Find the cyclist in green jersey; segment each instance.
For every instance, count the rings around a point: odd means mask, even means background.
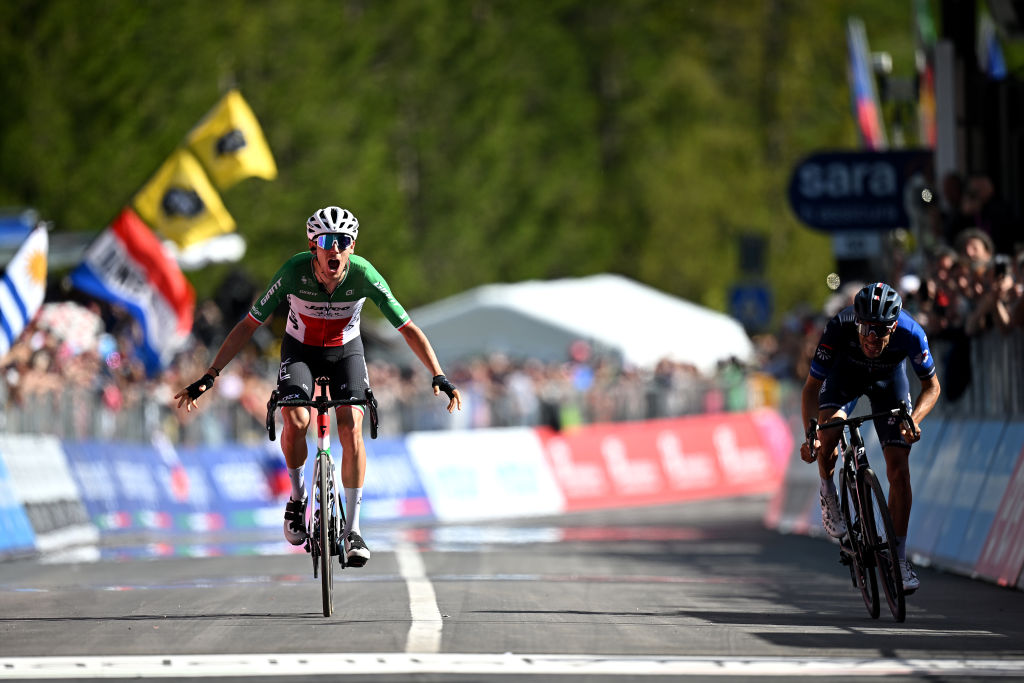
[[[227,335],[204,376],[174,395],[188,412],[197,407],[196,400],[213,386],[214,380],[282,301],[288,303],[288,317],[282,342],[278,389],[280,399],[313,398],[315,377],[329,376],[331,398],[361,398],[369,385],[359,325],[362,306],[368,297],[400,332],[410,348],[431,373],[434,396],[444,392],[449,399],[448,411],[461,410],[462,400],[458,389],[447,379],[425,334],[413,323],[384,280],[368,260],[353,254],[359,225],[353,213],[333,205],[316,211],[306,222],[309,251],[294,255],[281,267],[245,317]],[[335,409],[342,452],[341,477],[346,499],[346,527],[343,532],[347,564],[363,567],[371,555],[360,534],[359,515],[367,458],[362,437],[363,406],[342,406]],[[283,427],[280,441],[291,479],[292,493],[285,510],[284,533],[290,544],[300,545],[307,539],[303,523],[307,497],[302,471],[307,457],[306,433],[310,423],[310,411],[303,407],[282,407]]]

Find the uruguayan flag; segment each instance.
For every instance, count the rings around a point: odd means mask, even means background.
[[[48,244],[48,236],[45,227],[37,227],[30,234],[9,263],[0,282],[0,358],[5,354],[37,312],[44,300],[46,287]]]

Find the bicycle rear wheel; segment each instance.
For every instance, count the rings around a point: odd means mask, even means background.
[[[323,615],[327,617],[331,616],[333,611],[333,582],[331,542],[331,530],[334,525],[332,498],[333,493],[330,486],[330,471],[332,467],[328,458],[318,454],[318,461],[317,496],[320,503],[320,518],[318,543],[320,551],[320,574],[322,589],[322,597]]]
[[[840,505],[848,531],[847,535],[850,551],[848,556],[850,560],[849,566],[854,586],[860,590],[867,611],[874,620],[880,616],[880,604],[875,573],[868,559],[869,552],[865,548],[866,542],[857,513],[859,507],[856,503],[856,490],[845,467],[840,472]]]
[[[886,500],[876,475],[869,469],[864,472],[864,507],[868,516],[867,532],[870,536],[868,542],[875,558],[875,562],[890,611],[897,622],[905,622],[906,612],[901,570],[899,565],[894,531]]]

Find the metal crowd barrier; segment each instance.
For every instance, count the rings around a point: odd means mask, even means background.
[[[430,393],[399,397],[378,389],[382,436],[397,436],[413,431],[547,425],[560,429],[582,424],[649,419],[715,412],[733,412],[768,406],[786,412],[799,402],[799,378],[780,381],[756,370],[743,373],[726,373],[710,381],[694,377],[681,380],[631,374],[596,380],[590,392],[540,387],[534,392],[508,390],[492,395],[470,384],[459,386],[466,401],[463,411],[450,416]],[[226,400],[214,393],[201,410],[184,417],[168,400],[161,400],[141,388],[115,411],[104,403],[96,391],[75,388],[15,399],[0,381],[0,433],[51,434],[63,439],[146,442],[160,429],[176,444],[256,443],[265,440],[264,416],[247,412],[239,402]],[[991,332],[975,338],[933,340],[932,347],[944,392],[936,409],[939,414],[1003,419],[1024,416],[1024,329],[1009,333]],[[961,392],[955,391],[956,379],[968,373],[966,385]],[[911,371],[912,392],[916,397],[917,381]]]

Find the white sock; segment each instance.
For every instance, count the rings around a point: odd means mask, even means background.
[[[299,501],[305,496],[304,474],[304,467],[294,468],[288,468],[288,473],[292,488],[291,495],[292,500]]]
[[[834,482],[831,478],[821,478],[820,492],[823,496],[828,495],[834,495],[837,493],[836,488]]]
[[[346,527],[342,536],[347,538],[349,532],[354,531],[360,534],[359,517],[363,487],[355,488],[351,488],[345,487],[345,496]]]

